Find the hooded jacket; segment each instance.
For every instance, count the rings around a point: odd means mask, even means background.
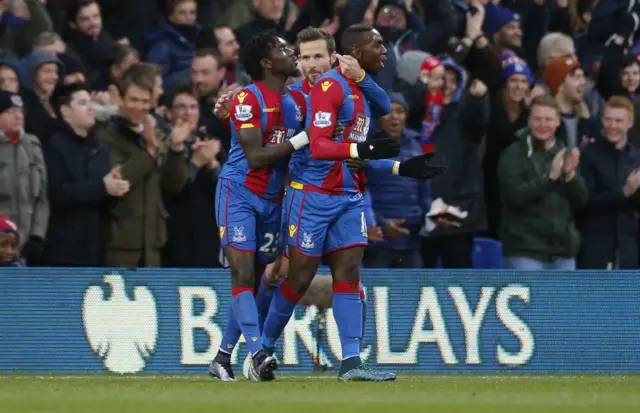
[[[41,50],[32,53],[28,56],[25,65],[24,87],[22,93],[25,105],[26,112],[25,117],[25,130],[39,138],[44,144],[56,128],[57,123],[49,114],[44,104],[35,92],[35,76],[36,72],[41,65],[48,63],[54,63],[58,65],[59,69],[59,83],[64,77],[64,66],[57,57],[50,52]]]
[[[192,60],[195,55],[196,47],[196,36],[200,29],[200,26],[188,27],[181,27],[170,23],[166,23],[160,27],[158,31],[148,36],[150,47],[146,60],[161,66],[163,71],[163,80],[165,90],[170,90],[173,85],[183,82],[188,82]]]
[[[24,76],[23,69],[20,62],[16,59],[12,59],[8,58],[10,59],[4,59],[0,60],[0,66],[6,66],[10,68],[16,73],[20,87],[23,87],[24,83]]]
[[[450,59],[444,59],[443,64],[446,69],[453,70],[458,76],[458,88],[449,103],[445,105],[440,123],[434,131],[435,153],[432,163],[437,164],[445,164],[448,168],[444,173],[431,180],[431,199],[442,198],[447,204],[456,206],[470,213],[459,228],[435,229],[430,235],[435,236],[476,232],[486,228],[486,219],[483,188],[483,176],[478,147],[488,128],[490,108],[488,93],[483,98],[478,98],[465,91],[466,85],[466,76],[463,70]]]

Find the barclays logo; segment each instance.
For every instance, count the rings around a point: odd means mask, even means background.
[[[115,272],[104,274],[102,282],[111,286],[111,294],[107,298],[102,287],[92,286],[86,289],[83,300],[83,323],[87,339],[93,351],[103,359],[104,367],[111,372],[124,374],[140,372],[144,369],[146,361],[155,350],[158,334],[156,304],[153,296],[147,287],[137,286],[133,291],[133,301],[128,297],[125,290],[125,284],[122,274]]]

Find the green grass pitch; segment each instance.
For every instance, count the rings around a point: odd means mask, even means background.
[[[407,375],[400,374],[395,383],[339,383],[334,375],[279,375],[275,383],[252,383],[242,379],[234,383],[222,383],[201,375],[139,375],[135,376],[91,375],[46,375],[2,374],[0,378],[0,412],[5,413],[216,413],[236,412],[277,413],[379,412],[462,413],[541,413],[640,412],[640,376],[598,375],[571,376],[567,375]]]

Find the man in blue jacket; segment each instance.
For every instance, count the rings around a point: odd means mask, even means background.
[[[371,243],[363,262],[367,268],[422,268],[419,230],[430,207],[430,185],[428,180],[418,180],[377,171],[372,168],[367,171],[367,189],[371,196],[376,223],[382,227],[384,235],[384,241]],[[403,96],[397,92],[389,94],[393,110],[381,120],[380,125],[390,136],[399,140],[401,144],[400,154],[396,160],[403,161],[422,154],[422,149],[418,141],[419,133],[405,127],[408,106]]]

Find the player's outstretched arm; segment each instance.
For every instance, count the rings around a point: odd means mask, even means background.
[[[374,170],[387,172],[391,174],[408,177],[416,179],[431,179],[443,173],[447,169],[446,165],[431,164],[429,161],[433,157],[434,153],[430,153],[413,157],[403,162],[389,159],[374,160],[367,163],[367,167]],[[369,139],[374,142],[387,135],[384,130],[378,130]]]
[[[353,158],[358,159],[383,159],[395,157],[399,154],[400,146],[396,140],[383,138],[373,142],[352,143],[336,142],[332,140],[336,119],[345,98],[341,85],[334,78],[316,83],[311,92],[310,97],[311,109],[308,121],[310,148],[312,158],[318,160],[344,160]]]
[[[261,128],[246,128],[238,131],[237,134],[238,141],[242,147],[250,167],[254,169],[264,168],[272,165],[278,160],[292,154],[297,149],[296,142],[302,147],[308,142],[307,135],[303,132],[287,141],[273,145],[263,146],[263,137]]]
[[[303,132],[293,137],[287,141],[284,141],[285,136],[281,136],[280,142],[264,146],[263,127],[261,119],[262,108],[255,95],[249,91],[244,90],[233,99],[231,106],[231,111],[233,119],[233,124],[238,142],[241,146],[251,168],[258,169],[273,165],[276,161],[289,155],[309,142],[307,134]]]

